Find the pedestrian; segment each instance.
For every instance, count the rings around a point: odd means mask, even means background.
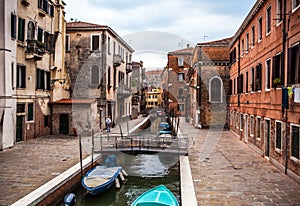
[[[110,133],[111,124],[111,120],[109,115],[106,120],[106,125],[107,133]]]

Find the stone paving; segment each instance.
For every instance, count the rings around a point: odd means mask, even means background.
[[[290,178],[282,173],[265,159],[256,153],[229,131],[225,131],[221,132],[217,130],[196,129],[182,119],[180,124],[182,132],[193,138],[194,143],[189,153],[189,158],[193,179],[198,205],[281,205],[300,205],[300,185]],[[208,143],[214,145],[207,152]],[[213,141],[207,139],[208,135]],[[202,147],[204,144],[206,148]]]
[[[229,131],[218,132],[217,130],[209,130],[197,129],[192,126],[181,118],[180,124],[180,128],[184,134],[187,134],[193,143],[189,153],[189,158],[193,179],[198,205],[290,205],[300,205],[300,185],[282,173],[268,162],[268,161],[256,153]],[[78,138],[73,137],[60,136],[47,136],[28,141],[18,143],[11,149],[0,152],[0,205],[2,206],[11,204],[50,180],[57,175],[79,162]],[[145,118],[140,117],[139,118],[129,122],[129,130]],[[114,127],[111,132],[114,133],[119,133],[119,127]],[[126,123],[121,126],[123,130],[127,127]],[[84,153],[84,158],[89,154]]]

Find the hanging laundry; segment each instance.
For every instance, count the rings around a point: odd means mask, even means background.
[[[294,102],[300,103],[300,88],[295,88],[294,97]]]

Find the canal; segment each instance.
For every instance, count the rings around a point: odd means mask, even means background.
[[[77,198],[77,205],[82,206],[125,206],[131,205],[137,197],[147,190],[158,185],[163,184],[171,190],[180,204],[180,187],[179,164],[179,156],[172,154],[164,154],[160,153],[152,154],[128,154],[120,152],[113,154],[117,157],[118,163],[128,173],[128,177],[124,183],[122,183],[120,189],[112,188],[107,192],[94,197],[87,194],[83,187],[80,185],[74,192]],[[150,118],[151,122],[148,127],[137,131],[133,134],[154,137],[158,135],[159,125],[161,121],[166,121],[165,117],[156,116]],[[102,154],[104,161],[106,156],[110,155],[112,154]]]
[[[89,196],[81,185],[74,191],[77,198],[77,205],[82,206],[128,206],[141,194],[147,190],[159,184],[163,184],[169,188],[177,198],[178,202],[180,202],[180,192],[179,169],[179,158],[178,156],[162,154],[154,154],[152,155],[146,154],[128,155],[116,154],[119,163],[125,170],[128,174],[128,177],[124,183],[122,183],[120,189],[112,188],[108,191],[97,196]]]

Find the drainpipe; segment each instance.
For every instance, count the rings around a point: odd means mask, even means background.
[[[286,29],[286,14],[287,16],[286,7],[286,0],[283,0],[283,26],[282,33],[283,31],[282,40],[282,57],[281,74],[283,80],[285,80],[284,71],[285,71],[286,49],[286,40],[287,36]],[[285,135],[286,136],[285,147],[285,173],[287,176],[288,166],[288,155],[289,157],[288,148],[288,138],[287,129],[286,130]],[[285,109],[285,128],[288,128],[287,127],[288,121],[288,108]],[[287,83],[284,84],[287,86]],[[283,115],[284,117],[284,114],[282,114]]]
[[[238,45],[238,76],[237,81],[238,79],[237,83],[237,87],[238,101],[238,107],[240,107],[240,97],[239,88],[240,84],[239,86],[240,78],[240,71],[241,67],[240,62],[240,53],[241,55],[240,46],[241,44],[240,39],[240,35],[238,41],[239,42]]]
[[[203,47],[199,46],[199,52],[198,61],[199,59],[198,63],[199,73],[197,77],[200,81],[199,83],[197,80],[196,91],[198,92],[199,96],[199,102],[198,106],[200,113],[200,118],[198,120],[198,122],[199,120],[198,125],[200,121],[200,127],[202,127],[201,117],[202,103],[202,82],[201,84],[202,77],[201,72],[202,56],[202,48]],[[198,89],[198,85],[199,87],[199,91],[197,91]],[[197,84],[200,83],[199,85]]]

